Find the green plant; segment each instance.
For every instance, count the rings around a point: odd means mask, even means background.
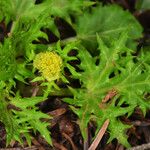
[[[142,37],[142,27],[130,13],[115,5],[102,6],[100,3],[95,7],[89,7],[96,3],[84,0],[43,0],[40,4],[36,4],[36,0],[0,0],[0,20],[7,24],[11,23],[11,29],[0,46],[0,110],[1,115],[0,120],[5,126],[7,133],[7,146],[13,139],[23,144],[22,137],[25,137],[29,145],[31,145],[31,138],[30,131],[39,132],[49,144],[52,144],[50,133],[47,127],[51,124],[41,119],[48,120],[52,117],[40,111],[37,104],[47,99],[51,92],[55,93],[59,91],[61,96],[62,89],[57,84],[56,79],[67,85],[68,89],[72,94],[74,98],[66,97],[64,101],[70,104],[70,108],[78,115],[80,128],[84,139],[86,139],[86,127],[90,120],[96,120],[98,130],[106,119],[110,120],[109,130],[110,134],[110,141],[116,137],[121,143],[127,147],[129,146],[125,132],[130,126],[123,124],[119,119],[120,116],[127,115],[131,115],[136,107],[140,107],[145,115],[150,103],[147,99],[146,95],[150,90],[150,68],[147,56],[144,51],[138,56],[134,55],[136,52],[137,43],[135,40]],[[47,87],[40,96],[21,97],[20,90],[16,86],[22,83],[25,86],[31,82],[38,82],[41,87]],[[63,40],[60,39],[60,34],[55,22],[56,17],[62,18],[68,22],[76,32],[76,36]],[[48,40],[47,34],[40,29],[49,28],[60,40],[56,43],[50,45],[36,44],[32,41],[40,41],[39,37]],[[81,87],[77,89],[70,86],[69,80],[65,73],[67,67],[70,73],[70,78],[74,78],[80,80]],[[78,52],[78,56],[69,56],[69,52],[74,49]],[[74,60],[80,60],[80,65],[71,65],[70,62]],[[107,99],[111,100],[107,103],[103,102]],[[38,69],[39,74],[35,73]],[[123,107],[124,103],[128,106]],[[70,16],[74,18],[73,22]],[[51,59],[50,63],[47,59]],[[110,93],[112,96],[108,97]]]

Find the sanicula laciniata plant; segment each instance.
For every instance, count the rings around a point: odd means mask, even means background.
[[[50,133],[48,129],[49,123],[40,119],[48,120],[52,117],[40,111],[36,104],[46,100],[51,94],[51,92],[60,91],[60,97],[62,88],[58,86],[56,81],[61,81],[72,94],[72,98],[66,96],[63,100],[69,104],[71,109],[77,114],[79,120],[78,122],[84,139],[88,138],[85,131],[90,120],[94,120],[97,124],[98,131],[106,119],[111,120],[108,129],[110,136],[109,142],[115,138],[126,147],[130,146],[127,140],[126,130],[132,126],[123,124],[118,118],[123,115],[130,116],[137,106],[142,110],[144,115],[149,108],[150,101],[144,96],[150,92],[150,63],[147,56],[143,50],[138,56],[132,55],[137,52],[137,39],[142,37],[142,27],[132,14],[115,5],[109,5],[103,6],[98,2],[93,8],[92,5],[96,3],[86,0],[45,0],[37,4],[35,0],[0,0],[0,21],[5,23],[6,26],[11,24],[11,30],[0,44],[0,120],[5,126],[7,134],[7,145],[13,140],[19,141],[22,145],[24,136],[30,146],[32,137],[30,131],[38,131],[45,139],[50,144],[52,144]],[[55,22],[55,17],[61,18],[68,22],[76,32],[76,36],[70,38],[65,40],[60,39],[60,34]],[[40,96],[21,97],[20,90],[17,85],[21,83],[25,86],[33,82],[37,82],[44,90]],[[41,44],[37,44],[40,38],[48,39],[47,34],[40,29],[47,28],[61,40],[56,43],[47,45]],[[71,87],[65,72],[66,67],[70,73],[70,77],[79,80],[81,85],[78,89]],[[111,91],[115,91],[115,93],[110,99],[109,103],[102,102]],[[72,66],[70,62],[73,60],[81,61],[78,66]],[[77,56],[72,56],[68,55],[71,50],[75,50],[78,52]],[[127,107],[122,107],[125,103]],[[71,16],[74,18],[72,22]],[[8,105],[13,107],[8,108]]]

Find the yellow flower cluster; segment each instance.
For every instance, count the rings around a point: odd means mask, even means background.
[[[34,60],[33,65],[33,66],[39,70],[40,73],[41,71],[42,76],[49,81],[55,80],[59,78],[60,77],[60,73],[62,65],[62,60],[60,56],[53,52],[42,52],[38,54],[37,54]]]

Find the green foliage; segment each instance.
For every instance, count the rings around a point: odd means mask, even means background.
[[[48,132],[47,126],[50,124],[40,120],[43,119],[50,119],[49,116],[39,111],[35,105],[40,102],[44,100],[48,95],[53,86],[57,89],[57,84],[45,83],[48,88],[44,93],[44,98],[40,97],[35,97],[23,98],[19,97],[10,90],[16,86],[14,78],[26,84],[29,84],[24,80],[27,78],[31,80],[34,78],[35,80],[35,76],[32,72],[31,62],[35,56],[37,45],[32,42],[39,39],[37,38],[42,37],[47,39],[46,33],[42,32],[41,29],[46,27],[51,29],[51,31],[59,37],[59,32],[55,25],[54,20],[55,17],[60,17],[65,18],[69,20],[69,14],[76,12],[80,13],[82,12],[81,8],[89,6],[93,3],[88,2],[78,1],[74,0],[71,2],[67,0],[66,1],[58,0],[54,2],[53,0],[45,0],[39,4],[35,4],[35,0],[19,1],[21,0],[4,0],[0,2],[0,21],[4,21],[6,25],[11,22],[12,26],[10,31],[4,41],[4,43],[0,43],[0,65],[1,69],[0,74],[0,78],[2,85],[0,93],[0,112],[1,114],[0,121],[4,123],[7,133],[7,145],[13,140],[18,141],[23,144],[22,136],[24,136],[28,142],[28,144],[31,144],[31,137],[30,133],[31,129],[35,131],[33,132],[39,131],[49,144],[52,144],[49,131]],[[63,65],[67,64],[67,55],[68,54],[64,52],[69,52],[73,48],[68,45],[65,49],[61,57],[66,61]],[[58,50],[62,53],[62,48],[59,46]],[[8,106],[14,105],[9,111]],[[70,66],[70,70],[74,70],[74,68]],[[13,97],[9,96],[13,93]],[[9,84],[9,89],[7,88]],[[65,80],[65,77],[62,79]],[[43,83],[44,86],[44,80]]]
[[[126,44],[128,37],[126,33],[120,36],[120,38],[112,43],[111,47],[107,47],[100,37],[97,38],[99,47],[98,46],[99,54],[97,59],[93,58],[89,52],[85,49],[81,47],[78,55],[81,61],[80,68],[82,71],[80,77],[80,81],[82,86],[79,90],[71,89],[75,99],[63,99],[67,102],[72,105],[71,107],[74,111],[79,117],[79,124],[84,138],[86,138],[86,128],[88,123],[90,119],[94,119],[98,123],[98,130],[102,124],[106,119],[110,119],[110,124],[109,128],[110,132],[110,139],[117,138],[119,142],[126,146],[130,146],[125,139],[125,130],[128,126],[122,124],[117,118],[124,115],[130,115],[138,105],[142,109],[145,114],[150,105],[150,101],[146,101],[143,94],[149,92],[150,88],[150,80],[149,65],[144,62],[135,62],[132,53],[133,51],[127,48]],[[116,91],[116,95],[108,104],[104,104],[102,101],[105,97],[110,91]],[[123,104],[129,105],[124,109]],[[79,108],[72,107],[74,106],[79,106]],[[95,64],[98,59],[99,63]]]
[[[148,0],[138,0],[136,3],[136,8],[139,10],[146,10],[150,9],[150,1]]]
[[[47,127],[49,124],[50,123],[42,122],[41,119],[50,119],[50,117],[48,115],[43,113],[39,111],[35,105],[44,100],[43,97],[36,97],[26,98],[16,97],[11,99],[11,104],[15,106],[21,110],[19,111],[13,110],[13,111],[15,115],[15,120],[24,127],[28,128],[29,130],[30,128],[33,129],[35,131],[39,131],[40,133],[46,140],[49,144],[52,144],[49,131],[48,131]]]
[[[89,6],[93,4],[93,2],[91,2],[80,0],[75,0],[71,1],[67,0],[54,0],[56,1],[50,0],[43,0],[43,2],[39,4],[35,4],[35,0],[28,0],[24,1],[16,0],[3,0],[5,1],[0,1],[1,9],[0,9],[2,13],[0,17],[1,19],[5,17],[6,17],[8,22],[10,20],[14,20],[14,21],[21,18],[22,19],[35,19],[39,16],[45,15],[48,14],[52,15],[67,18],[65,17],[69,17],[69,14],[72,13],[76,12],[80,12],[84,5],[85,7],[89,5]],[[52,9],[49,9],[50,8]]]
[[[11,46],[11,41],[8,39],[7,38],[4,42],[4,44],[1,44],[0,42],[0,61],[1,59],[0,64],[1,69],[0,72],[0,80],[5,80],[3,81],[10,79],[8,78],[13,78],[16,72],[17,68],[17,64],[15,58],[15,52],[13,48]]]
[[[91,2],[87,1],[89,0],[86,1],[82,0],[72,0],[74,1],[66,0],[54,0],[56,1],[50,0],[44,0],[48,2],[49,2],[49,7],[51,7],[51,14],[55,16],[59,16],[59,17],[67,19],[70,23],[71,20],[68,18],[70,18],[69,14],[79,13],[79,15],[82,11],[82,8],[85,7],[89,6],[95,3]]]
[[[77,35],[79,39],[83,40],[83,41],[87,48],[92,45],[94,46],[96,43],[96,33],[104,40],[105,40],[109,45],[112,39],[116,39],[118,38],[120,33],[125,31],[129,33],[129,39],[128,37],[129,46],[133,48],[134,46],[135,48],[136,43],[133,42],[133,39],[136,39],[142,36],[141,34],[142,30],[141,26],[140,25],[136,20],[129,12],[122,10],[123,9],[118,6],[114,5],[110,5],[106,6],[99,6],[95,8],[92,9],[92,13],[86,12],[85,12],[83,16],[78,17],[77,22],[76,28],[77,32]]]
[[[29,130],[33,129],[35,131],[39,131],[42,136],[46,139],[49,144],[53,144],[51,142],[50,134],[47,128],[47,127],[49,124],[50,123],[42,122],[41,119],[50,119],[50,116],[47,115],[39,111],[35,105],[44,100],[43,97],[36,97],[26,98],[22,98],[17,94],[16,93],[16,97],[11,97],[8,89],[4,90],[5,86],[6,87],[8,86],[4,84],[4,82],[1,82],[1,86],[3,83],[3,86],[0,90],[0,113],[1,111],[0,121],[4,123],[7,134],[7,145],[13,140],[15,140],[19,142],[23,145],[23,142],[22,137],[23,135],[26,139],[29,145],[31,145],[31,141],[32,137],[29,133]],[[14,108],[10,110],[7,108],[8,106]],[[9,103],[7,99],[11,100],[10,101]]]
[[[6,25],[11,24],[11,28],[4,40],[0,45],[0,107],[0,120],[5,126],[7,134],[7,146],[13,140],[20,142],[23,146],[23,136],[31,146],[32,137],[29,132],[39,132],[51,146],[52,144],[50,133],[48,129],[50,116],[40,111],[37,104],[47,99],[51,92],[56,93],[59,91],[59,96],[64,96],[58,83],[62,83],[66,85],[66,89],[71,91],[73,98],[65,97],[63,100],[69,103],[72,110],[78,115],[80,128],[84,139],[86,139],[86,128],[90,120],[94,120],[97,124],[98,130],[106,119],[110,119],[110,124],[108,130],[110,134],[110,141],[117,137],[119,142],[128,147],[129,145],[125,132],[130,126],[123,124],[118,118],[123,115],[130,116],[136,107],[140,107],[145,115],[150,103],[147,96],[150,90],[150,71],[149,52],[142,49],[139,56],[135,55],[137,43],[134,41],[142,36],[142,28],[133,16],[128,12],[115,5],[110,5],[102,6],[97,3],[94,7],[89,7],[96,3],[88,0],[44,0],[40,3],[36,5],[36,0],[0,0],[0,21],[3,21]],[[62,61],[61,71],[59,81],[48,81],[37,73],[33,66],[33,62],[38,53],[49,51],[56,53],[61,57]],[[60,40],[52,45],[34,44],[40,41],[40,38],[48,39],[47,34],[42,29],[47,28],[60,39],[60,34],[55,23],[55,18],[62,18],[72,26],[76,30],[77,35],[65,41]],[[18,93],[21,91],[20,84],[25,87],[32,82],[37,82],[42,88],[41,96],[35,96],[21,97]],[[70,78],[72,78],[80,80],[81,88],[68,87]],[[109,96],[111,92],[115,92],[107,104],[102,101]],[[78,53],[77,56],[70,54],[75,49]],[[72,61],[80,61],[80,65],[73,64]],[[66,76],[66,68],[70,74]]]

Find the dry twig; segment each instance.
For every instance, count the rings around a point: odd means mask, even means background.
[[[141,144],[143,145],[133,147],[128,149],[129,150],[146,150],[150,149],[150,143],[146,143],[148,144]]]
[[[109,124],[109,119],[107,119],[104,123],[102,127],[98,133],[95,139],[91,145],[88,150],[95,150],[97,147],[103,136],[104,135]]]

